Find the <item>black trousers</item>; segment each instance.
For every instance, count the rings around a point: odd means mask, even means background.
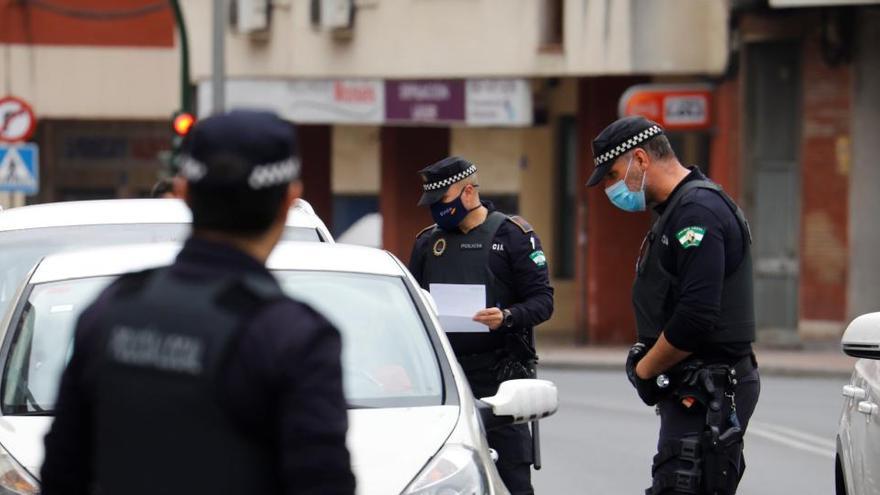
[[[697,404],[688,409],[677,399],[670,397],[658,403],[661,422],[658,446],[658,453],[670,442],[678,442],[688,436],[700,435],[704,430],[706,422],[706,408]],[[734,390],[737,415],[744,432],[755,409],[760,393],[760,373],[756,369],[740,379]],[[671,459],[658,466],[654,466],[653,478],[691,467],[691,462],[678,459]],[[745,460],[742,454],[742,443],[733,446],[729,452],[738,460],[736,467],[741,476],[745,469]],[[662,492],[665,495],[693,494],[695,492],[671,488]],[[730,413],[730,401],[725,401],[722,417],[727,418]],[[703,495],[704,491],[697,490],[699,494]],[[735,485],[731,493],[735,493]]]
[[[496,467],[503,482],[512,495],[533,495],[534,491],[531,482],[531,465],[533,461],[531,434],[527,424],[504,426],[487,432],[487,439],[490,447],[498,453],[498,459]],[[495,395],[500,384],[489,370],[473,370],[465,372],[474,395],[478,399],[484,397]]]

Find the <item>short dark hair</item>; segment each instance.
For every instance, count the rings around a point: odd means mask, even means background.
[[[652,158],[659,160],[676,157],[675,153],[667,137],[663,134],[660,134],[644,142],[640,147],[644,149]]]
[[[192,224],[194,230],[211,230],[244,237],[257,236],[267,231],[276,217],[287,194],[289,183],[285,183],[275,186],[254,190],[243,184],[224,186],[203,186],[191,183],[189,189],[189,205],[192,212]],[[244,165],[242,158],[227,154],[213,157],[208,166],[218,168],[236,168]],[[228,161],[239,161],[243,163],[228,163]]]

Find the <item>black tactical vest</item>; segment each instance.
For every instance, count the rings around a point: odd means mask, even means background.
[[[748,224],[742,211],[714,182],[703,180],[695,180],[683,184],[669,200],[667,208],[655,222],[646,237],[647,248],[637,264],[637,274],[633,289],[633,300],[639,340],[643,342],[654,343],[672,316],[679,294],[678,278],[670,273],[662,266],[660,254],[662,237],[668,220],[688,192],[698,189],[709,189],[720,195],[736,217],[742,231],[744,253],[739,267],[725,278],[722,289],[721,314],[717,328],[706,329],[706,343],[730,343],[753,342],[755,338],[755,322],[753,302],[752,260],[750,250],[751,236]]]
[[[499,227],[508,219],[505,215],[493,210],[483,223],[466,234],[458,230],[451,232],[445,231],[437,227],[429,234],[428,253],[425,258],[423,277],[424,288],[429,288],[431,283],[486,285],[486,308],[493,307],[506,308],[515,302],[513,290],[509,282],[497,278],[490,268],[489,261],[493,240]],[[503,335],[498,332],[486,333],[451,333],[447,334],[454,351],[458,356],[494,351],[506,346]]]
[[[281,493],[277,455],[267,439],[259,440],[241,432],[219,405],[220,372],[249,316],[264,303],[282,297],[280,288],[271,281],[245,276],[209,281],[180,280],[165,269],[139,275],[147,278],[136,290],[119,293],[97,325],[104,352],[91,369],[97,388],[94,407],[96,490],[102,495],[165,495],[271,493]],[[220,301],[246,301],[232,309]],[[267,420],[272,420],[271,412],[266,410]]]

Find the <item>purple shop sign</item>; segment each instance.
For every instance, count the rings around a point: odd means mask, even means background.
[[[386,121],[421,122],[463,122],[465,118],[465,80],[402,80],[392,81],[385,81],[385,95]]]

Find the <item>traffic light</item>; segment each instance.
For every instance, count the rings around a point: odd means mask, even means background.
[[[174,132],[178,136],[182,137],[186,136],[195,122],[195,118],[192,114],[185,112],[177,112],[174,116],[172,124]]]
[[[190,112],[178,111],[173,114],[171,123],[172,131],[170,166],[173,175],[180,169],[179,157],[184,139],[192,128],[196,121],[195,117]]]

